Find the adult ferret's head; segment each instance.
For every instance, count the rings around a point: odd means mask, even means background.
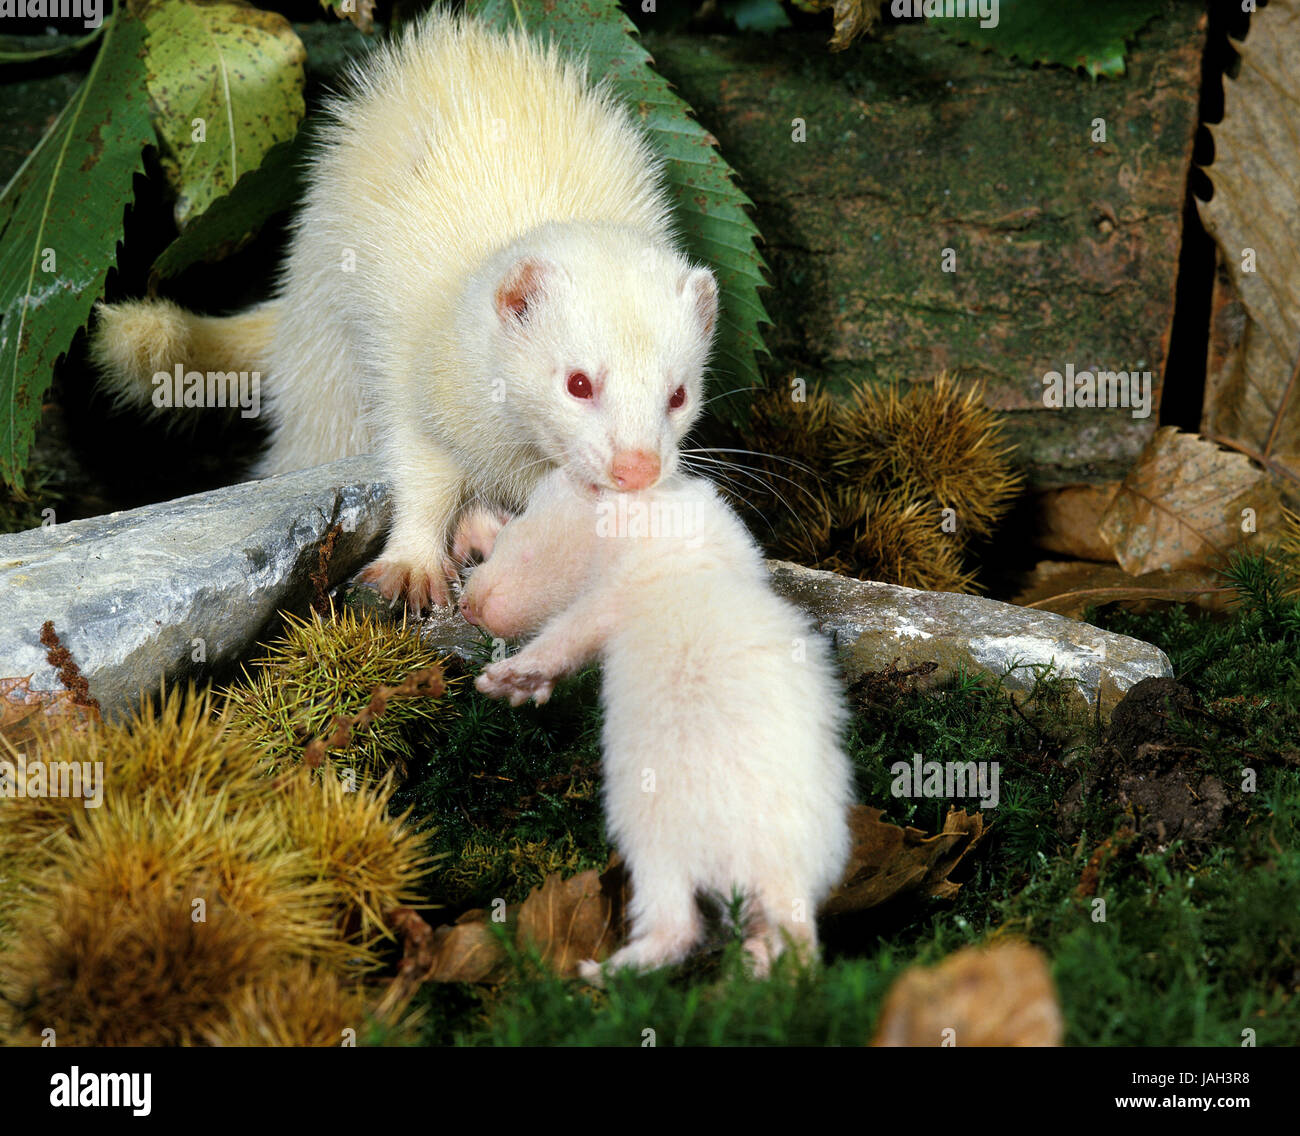
[[[717,316],[718,288],[712,273],[633,230],[613,225],[576,223],[543,226],[495,259],[495,283],[490,296],[494,368],[504,382],[503,395],[541,453],[580,483],[615,492],[634,492],[652,487],[677,469],[679,444],[701,413],[704,401],[704,373]]]

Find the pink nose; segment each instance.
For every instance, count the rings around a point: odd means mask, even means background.
[[[472,625],[477,626],[479,622],[477,615],[467,597],[462,597],[459,603],[459,608],[466,621]]]
[[[636,491],[652,486],[659,478],[661,466],[658,456],[644,451],[630,451],[615,454],[611,462],[610,476],[619,491]]]

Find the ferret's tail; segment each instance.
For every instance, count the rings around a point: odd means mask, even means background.
[[[185,372],[258,372],[265,378],[269,351],[278,317],[278,303],[272,300],[230,317],[197,316],[164,299],[96,305],[97,325],[91,336],[90,353],[102,376],[101,385],[112,394],[117,404],[153,410],[154,376],[160,372],[172,374],[179,363]]]

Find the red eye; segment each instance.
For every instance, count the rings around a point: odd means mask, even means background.
[[[686,400],[686,392],[684,386],[679,386],[670,397],[668,404],[669,409],[677,409],[683,406]]]
[[[567,392],[572,396],[579,399],[590,399],[594,396],[592,386],[589,377],[581,372],[573,372],[567,377]]]

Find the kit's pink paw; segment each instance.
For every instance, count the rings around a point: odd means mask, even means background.
[[[482,506],[472,506],[463,513],[457,525],[452,541],[452,558],[462,565],[468,563],[473,554],[484,560],[490,558],[497,534],[511,518],[509,514]]]
[[[602,964],[593,959],[586,959],[578,962],[577,969],[579,977],[591,985],[602,989],[605,983]]]
[[[476,688],[487,696],[498,698],[507,698],[512,706],[519,706],[531,696],[540,706],[548,700],[553,690],[556,674],[554,669],[527,657],[529,652],[525,651],[517,655],[490,665],[476,678]]]

